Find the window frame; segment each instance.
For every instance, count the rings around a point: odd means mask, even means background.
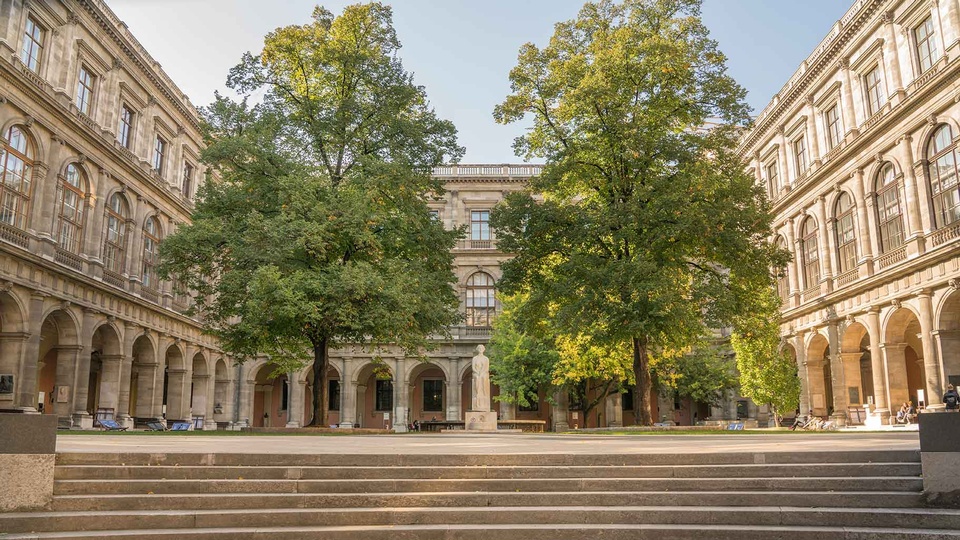
[[[808,169],[807,148],[805,135],[800,135],[791,142],[792,152],[797,173],[797,176],[799,176]]]
[[[421,378],[421,408],[423,412],[443,412],[445,403],[445,390],[444,392],[445,381],[441,378],[432,378]],[[439,399],[437,408],[428,408],[428,382],[431,386],[436,385],[434,392],[430,399],[432,405],[438,396]]]
[[[800,231],[803,274],[805,289],[809,289],[819,285],[821,277],[819,245],[819,225],[812,217],[808,217],[803,223]]]
[[[868,118],[878,113],[886,103],[883,75],[879,62],[867,70],[862,77],[861,81],[864,89],[864,99],[866,106]],[[872,76],[876,79],[871,80]]]
[[[471,232],[470,241],[491,241],[492,237],[489,223],[490,209],[470,209],[470,230]],[[474,234],[479,231],[479,237]],[[476,218],[480,215],[480,219]]]
[[[10,126],[4,134],[3,152],[0,163],[0,223],[21,230],[26,230],[29,223],[32,207],[31,200],[35,182],[33,177],[35,170],[36,161],[33,156],[36,150],[35,144],[32,136],[25,126],[15,124]],[[19,139],[23,141],[23,151],[14,146],[13,134],[15,129],[19,135]],[[16,165],[11,166],[12,159],[17,160],[21,168],[19,173],[14,172]],[[8,182],[14,174],[19,180],[19,185],[14,185]],[[6,219],[8,209],[12,220]]]
[[[95,96],[95,89],[98,76],[85,64],[81,63],[78,69],[77,90],[74,103],[77,107],[78,111],[86,116],[92,116]],[[83,76],[86,75],[86,80]]]
[[[911,36],[913,39],[913,50],[919,71],[917,76],[921,75],[933,67],[940,59],[942,55],[937,37],[936,26],[934,23],[932,14],[929,14],[911,27]],[[928,33],[921,39],[919,32],[922,29]],[[925,45],[926,51],[922,51]]]
[[[783,186],[782,186],[780,178],[779,161],[776,157],[764,163],[764,172],[767,178],[767,180],[775,194],[779,193]]]
[[[465,283],[465,322],[468,327],[490,328],[496,316],[496,280],[486,272],[479,271],[470,275]],[[474,281],[482,276],[485,283],[478,283]],[[478,300],[483,304],[478,306]]]
[[[926,148],[927,166],[927,180],[934,216],[934,225],[936,229],[940,229],[952,226],[960,222],[960,163],[960,153],[957,148],[957,142],[951,124],[941,124],[935,128],[928,139]],[[940,150],[935,149],[941,133],[946,133],[948,137]],[[952,179],[953,184],[947,187],[943,188],[944,180]],[[948,174],[941,174],[946,169]]]
[[[856,218],[855,220],[856,205],[852,197],[844,191],[838,198],[834,210],[834,228],[838,266],[841,274],[857,269],[857,262],[858,258],[857,251]],[[841,209],[841,204],[846,201],[849,206]],[[847,228],[843,230],[846,224]]]
[[[338,412],[341,410],[341,387],[340,380],[335,378],[328,379],[327,397],[328,405],[327,410]]]
[[[183,167],[181,185],[181,192],[185,198],[192,199],[194,176],[197,169],[189,160],[184,160]]]
[[[375,412],[391,412],[393,409],[394,394],[393,379],[376,379],[375,385],[374,408]],[[385,401],[389,401],[389,405],[382,407]],[[385,398],[389,395],[389,399]]]
[[[159,291],[159,277],[157,273],[158,253],[158,246],[162,238],[162,230],[156,216],[149,216],[145,221],[142,229],[143,239],[143,245],[141,263],[141,284],[143,287],[153,291]],[[147,225],[152,222],[154,225],[154,232],[148,231]]]
[[[153,170],[162,177],[165,171],[166,151],[168,147],[168,142],[158,133],[155,138],[155,142],[153,152]]]
[[[119,275],[123,274],[125,268],[126,258],[127,219],[125,213],[127,206],[125,198],[119,193],[113,193],[105,206],[105,223],[103,253],[104,270]],[[118,224],[116,231],[116,240],[111,240],[111,224],[112,220]],[[114,208],[113,201],[119,201],[119,210]]]
[[[46,27],[37,21],[37,19],[33,14],[29,14],[26,18],[22,36],[21,50],[18,56],[20,61],[31,71],[39,75],[43,65],[44,43],[48,31]],[[28,53],[28,41],[29,40],[30,49]],[[31,25],[33,26],[33,32],[30,31]],[[23,59],[27,54],[27,60]],[[31,63],[36,64],[31,67]]]
[[[904,244],[903,209],[900,195],[899,176],[893,163],[885,162],[880,168],[874,181],[875,210],[877,214],[878,238],[878,244],[881,254],[887,253],[897,249]],[[896,228],[898,241],[894,243],[893,236],[889,232]],[[888,211],[896,206],[896,215]],[[890,172],[888,181],[886,171]],[[888,196],[892,193],[893,197]]]
[[[84,170],[76,163],[70,163],[64,170],[64,174],[59,175],[57,190],[57,247],[62,250],[79,255],[82,249],[83,237],[83,224],[87,194],[84,188],[87,180]],[[67,201],[72,194],[75,205],[72,209],[72,215],[67,215]],[[76,181],[76,185],[70,182],[72,176]]]
[[[834,102],[823,111],[824,132],[828,152],[838,147],[841,143],[843,139],[843,128],[839,102]],[[831,115],[834,117],[831,121]]]
[[[132,149],[136,123],[137,112],[131,107],[125,103],[122,103],[120,108],[118,132],[117,140],[122,146],[128,150]],[[129,113],[129,121],[128,123],[125,113]]]

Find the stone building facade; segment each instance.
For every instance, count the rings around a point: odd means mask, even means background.
[[[791,251],[794,260],[779,273],[778,290],[782,300],[784,346],[797,360],[802,386],[802,410],[843,422],[882,423],[905,402],[938,409],[946,383],[960,384],[960,192],[957,169],[960,120],[960,4],[957,0],[857,0],[762,112],[742,143],[741,151],[750,161],[758,182],[766,188],[776,215],[776,242]]]
[[[233,367],[193,320],[182,315],[187,299],[169,283],[159,281],[156,272],[156,245],[190,217],[197,183],[205,173],[199,161],[201,138],[196,109],[102,0],[0,0],[0,253],[0,408],[58,414],[62,426],[91,427],[98,416],[133,425],[134,419],[165,418],[191,421],[207,429],[232,418],[229,396]]]

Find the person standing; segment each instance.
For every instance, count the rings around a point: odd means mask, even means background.
[[[946,393],[943,396],[942,400],[945,405],[946,410],[954,412],[960,410],[960,396],[952,384],[948,384]]]

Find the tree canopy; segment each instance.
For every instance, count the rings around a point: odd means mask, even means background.
[[[517,256],[504,264],[500,287],[505,293],[528,292],[533,314],[549,312],[555,327],[566,335],[589,335],[595,343],[625,351],[632,356],[639,423],[650,424],[651,354],[688,349],[716,328],[724,327],[743,308],[746,294],[771,285],[770,267],[779,267],[780,253],[768,242],[771,218],[764,195],[735,151],[739,136],[749,120],[744,90],[726,73],[725,58],[701,21],[699,0],[602,0],[586,4],[575,20],[559,23],[545,48],[530,44],[521,47],[517,65],[510,73],[511,93],[494,111],[496,121],[507,124],[532,116],[533,128],[514,142],[518,155],[547,161],[543,173],[531,182],[529,191],[508,195],[491,216],[502,249]]]
[[[339,17],[318,6],[306,25],[284,27],[267,34],[261,54],[246,54],[229,75],[228,85],[242,94],[264,97],[256,106],[219,96],[205,111],[207,146],[202,157],[216,173],[200,191],[192,220],[161,244],[162,272],[195,295],[195,313],[226,350],[242,359],[266,354],[279,371],[289,371],[313,362],[313,425],[326,425],[328,349],[341,343],[392,344],[419,355],[430,334],[441,333],[458,319],[451,250],[462,231],[450,231],[431,218],[427,202],[443,193],[442,183],[430,176],[432,167],[462,155],[452,123],[436,117],[425,94],[401,64],[390,8],[378,3],[348,6]]]

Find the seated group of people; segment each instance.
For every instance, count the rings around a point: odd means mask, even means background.
[[[896,424],[903,424],[910,425],[911,423],[916,421],[917,413],[916,409],[911,401],[902,404],[896,415],[895,420]]]

